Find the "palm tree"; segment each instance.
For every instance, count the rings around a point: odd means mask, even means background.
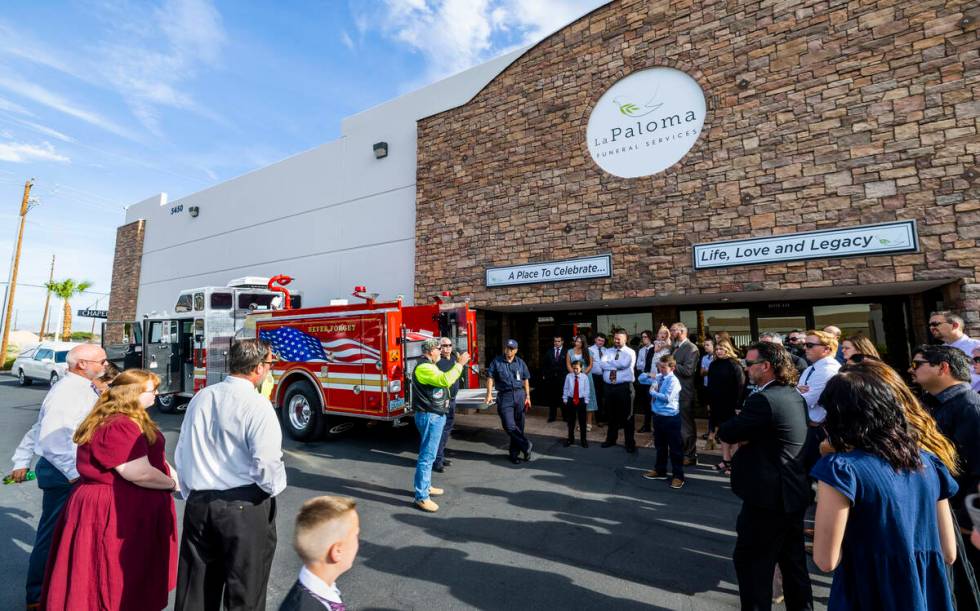
[[[49,282],[44,286],[52,293],[63,300],[63,316],[62,341],[69,341],[71,337],[72,319],[72,314],[69,300],[75,296],[83,292],[92,286],[92,282],[88,281],[78,281],[69,278],[58,282]]]

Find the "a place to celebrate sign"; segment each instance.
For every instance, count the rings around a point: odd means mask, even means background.
[[[575,280],[606,277],[611,276],[611,256],[607,254],[593,257],[529,264],[496,268],[487,268],[486,273],[486,285],[490,287]]]
[[[775,236],[695,245],[693,252],[695,269],[703,269],[798,260],[908,252],[915,252],[919,249],[915,220],[900,222]]]

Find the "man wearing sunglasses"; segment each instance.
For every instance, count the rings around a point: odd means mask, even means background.
[[[980,393],[980,382],[978,382],[978,378],[980,378],[980,347],[976,347],[972,353],[973,371],[971,375],[971,388],[976,392]]]
[[[75,430],[92,409],[99,396],[93,382],[103,374],[106,362],[106,354],[100,346],[93,344],[84,344],[72,348],[67,355],[68,374],[48,392],[43,401],[36,423],[24,436],[13,457],[14,469],[11,475],[15,481],[23,481],[34,454],[40,455],[35,470],[38,485],[42,490],[42,510],[28,567],[27,590],[27,608],[35,608],[39,604],[44,573],[54,528],[75,483],[79,477],[76,467],[76,446],[73,441]]]
[[[812,364],[801,373],[797,390],[803,397],[807,405],[808,434],[804,452],[804,464],[807,474],[820,458],[819,445],[827,437],[822,427],[826,416],[826,411],[819,403],[819,398],[829,379],[839,372],[841,365],[836,358],[838,343],[834,335],[825,331],[809,330],[805,337],[804,347],[806,359]]]
[[[942,341],[944,345],[959,349],[965,353],[968,357],[972,357],[974,350],[980,348],[980,340],[974,339],[964,333],[964,321],[961,317],[950,311],[939,311],[931,313],[928,325],[933,337]],[[980,374],[971,371],[971,387],[980,388]]]
[[[453,462],[445,457],[446,446],[451,434],[454,422],[456,398],[464,376],[461,375],[452,385],[449,389],[449,407],[432,468],[434,472],[443,473],[446,466],[450,466]],[[435,365],[443,372],[449,373],[456,365],[457,361],[453,354],[453,344],[451,338],[443,337],[439,339],[440,358]]]
[[[940,431],[955,445],[962,467],[960,475],[956,477],[960,490],[950,500],[950,505],[965,536],[969,536],[971,521],[965,507],[965,497],[980,485],[980,396],[969,387],[969,382],[972,362],[961,350],[948,346],[922,345],[914,351],[910,371],[913,379],[925,392],[922,397],[922,402],[931,412]],[[966,548],[966,554],[976,574],[980,570],[980,553],[975,549]],[[963,580],[957,572],[954,585],[958,590]]]

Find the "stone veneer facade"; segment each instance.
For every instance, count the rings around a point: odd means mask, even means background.
[[[113,266],[111,290],[108,311],[108,321],[135,321],[144,237],[144,220],[139,220],[117,228],[116,243]],[[109,324],[105,333],[115,335],[109,340],[118,341],[123,326]]]
[[[449,288],[480,307],[835,286],[849,286],[950,278],[945,294],[949,304],[965,312],[969,332],[980,335],[980,178],[976,178],[980,113],[980,43],[976,5],[967,2],[703,1],[622,0],[605,5],[546,39],[518,59],[466,105],[419,121],[416,246],[416,300]],[[632,72],[660,65],[680,69],[699,81],[709,108],[700,140],[678,164],[655,176],[623,180],[602,171],[588,155],[585,132],[591,109],[608,87]],[[904,220],[917,220],[921,249],[914,254],[843,258],[693,271],[691,251],[696,243]],[[487,289],[484,279],[485,268],[598,254],[612,252],[613,278]],[[964,11],[974,20],[963,25]]]

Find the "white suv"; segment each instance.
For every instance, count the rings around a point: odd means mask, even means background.
[[[67,374],[67,363],[66,359],[68,351],[78,344],[65,342],[45,342],[36,347],[22,352],[12,364],[11,373],[17,376],[20,384],[24,386],[32,384],[34,380],[41,380],[53,385]]]

